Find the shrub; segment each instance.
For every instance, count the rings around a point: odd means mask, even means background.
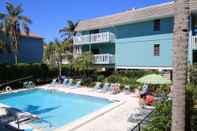
[[[197,65],[193,65],[191,66],[190,66],[189,70],[190,82],[195,85],[197,85]]]
[[[81,83],[83,86],[87,86],[90,87],[94,86],[94,83],[93,78],[89,77],[85,77],[87,78],[83,78]]]
[[[191,130],[197,130],[197,102],[196,104],[197,100],[197,86],[195,85],[188,85],[186,89],[186,129]]]
[[[0,80],[5,80],[5,81],[18,79],[21,78],[29,76],[31,76],[35,79],[46,79],[54,77],[56,75],[56,71],[57,70],[48,68],[48,66],[44,64],[40,64],[37,63],[33,64],[25,64],[9,65],[0,65]]]
[[[145,127],[143,130],[144,131],[170,131],[171,121],[171,109],[172,105],[171,101],[165,101],[162,103],[160,103],[156,105],[156,109],[153,114],[152,114],[149,122]]]
[[[103,82],[105,80],[105,76],[103,75],[98,75],[96,79],[98,80],[96,81]]]

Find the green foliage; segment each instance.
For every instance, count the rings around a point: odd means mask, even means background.
[[[156,73],[157,73],[156,71],[152,71],[136,70],[132,70],[130,71],[122,71],[114,72],[113,74],[106,78],[106,82],[107,81],[111,83],[119,83],[121,84],[121,88],[124,88],[124,85],[129,85],[131,90],[132,90],[138,87],[139,85],[140,84],[136,82],[137,79],[147,74]]]
[[[92,69],[92,64],[93,66],[92,60],[93,62],[93,57],[91,53],[87,52],[85,53],[84,53],[80,56],[75,59],[74,60],[72,64],[72,66],[74,69],[75,70],[81,72],[85,73],[83,74],[86,75],[88,74],[86,74],[87,72],[87,71]]]
[[[188,85],[186,89],[186,128],[188,131],[191,130],[196,131],[197,129],[197,86],[195,85]]]
[[[21,5],[15,5],[9,2],[6,2],[6,13],[1,13],[0,11],[1,17],[0,25],[0,30],[4,30],[7,37],[9,37],[11,45],[13,50],[12,50],[15,56],[15,62],[17,65],[18,61],[18,56],[20,43],[21,33],[22,31],[26,33],[26,35],[28,35],[30,31],[29,26],[30,23],[31,25],[31,21],[29,17],[25,16],[23,16],[23,10]]]
[[[190,82],[192,84],[193,84],[197,85],[197,65],[194,65],[190,66],[189,70]]]
[[[156,105],[156,109],[153,114],[152,114],[149,122],[148,125],[147,124],[143,130],[144,131],[170,131],[171,119],[171,109],[172,105],[171,101],[165,101],[162,103],[160,103]]]
[[[103,75],[97,75],[97,81],[102,82],[104,82],[105,78],[105,76]]]
[[[83,78],[81,84],[88,87],[93,87],[94,85],[94,81],[92,77],[85,77],[87,78]]]
[[[76,33],[75,29],[78,24],[78,22],[74,23],[73,21],[69,20],[68,19],[66,26],[59,30],[59,32],[62,34],[62,38],[63,36],[65,40],[73,41],[72,38],[73,40],[73,36],[75,36],[77,32]]]
[[[9,65],[0,65],[0,80],[5,80],[5,81],[9,80],[13,80],[18,79],[23,77],[32,76],[34,77],[32,78],[39,79],[43,79],[54,78],[52,77],[57,76],[57,70],[55,69],[50,68],[46,65],[44,64],[40,64],[34,63],[36,64],[25,64]]]
[[[156,105],[156,110],[152,115],[150,121],[143,130],[146,131],[170,131],[171,121],[171,106],[172,106],[170,101],[165,101],[167,102],[161,103]],[[186,90],[186,130],[189,131],[196,131],[197,129],[197,86],[195,85],[187,85]]]

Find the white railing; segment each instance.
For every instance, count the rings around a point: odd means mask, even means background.
[[[197,36],[192,36],[192,47],[193,49],[197,49]]]
[[[115,56],[111,54],[97,54],[99,55],[94,55],[94,64],[115,64]]]
[[[76,45],[88,44],[101,43],[105,43],[105,42],[107,43],[111,42],[109,43],[115,42],[115,35],[113,33],[109,32],[102,32],[104,33],[99,33],[87,35],[76,36],[73,38],[75,46]]]

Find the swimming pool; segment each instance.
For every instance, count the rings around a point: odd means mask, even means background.
[[[38,121],[33,124],[37,125],[35,124],[40,125],[45,122],[45,124],[47,123],[51,126],[50,128],[52,129],[57,128],[69,123],[95,111],[112,103],[112,102],[106,99],[103,99],[95,97],[86,96],[68,93],[54,91],[50,91],[39,89],[32,89],[34,90],[24,91],[4,95],[0,95],[0,103],[15,107],[24,111],[30,112],[40,117],[42,121]]]

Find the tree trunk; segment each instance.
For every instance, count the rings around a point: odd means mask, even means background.
[[[173,52],[173,86],[172,91],[173,95],[172,114],[172,125],[171,130],[174,131],[184,131],[185,129],[185,90],[187,78],[187,62],[188,40],[189,20],[189,0],[176,0],[175,5],[175,14],[174,33]]]
[[[13,40],[14,46],[15,50],[14,48],[14,54],[15,64],[18,64],[18,41],[16,32],[14,30],[13,35],[14,33],[13,37],[14,41]]]
[[[18,64],[18,59],[17,52],[14,52],[14,56],[15,64]]]

